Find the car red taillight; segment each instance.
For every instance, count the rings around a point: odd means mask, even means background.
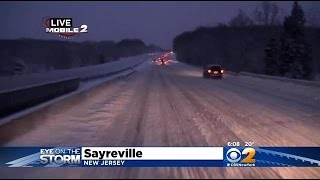
[[[221,74],[222,73],[225,71],[221,70]]]

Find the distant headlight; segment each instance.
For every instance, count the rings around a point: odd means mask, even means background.
[[[211,73],[211,70],[208,70],[208,73]]]
[[[225,71],[221,70],[221,74],[222,73]]]

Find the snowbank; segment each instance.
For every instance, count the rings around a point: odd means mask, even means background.
[[[5,102],[0,105],[0,118],[13,114],[20,111],[42,103],[77,90],[80,92],[91,88],[107,80],[132,73],[134,67],[138,66],[151,56],[141,55],[133,57],[125,58],[118,61],[101,65],[66,70],[54,71],[46,73],[41,73],[26,75],[8,77],[4,78],[0,78],[1,87],[0,90],[0,98],[1,102]]]
[[[45,73],[37,73],[24,75],[20,75],[7,77],[0,77],[0,93],[21,89],[25,88],[32,87],[63,80],[66,79],[78,78],[82,81],[103,77],[126,70],[133,66],[137,65],[141,63],[148,58],[151,57],[145,54],[143,55],[119,59],[120,60],[104,64],[84,67],[65,70],[61,70],[53,71]]]
[[[273,76],[258,74],[251,73],[245,72],[240,72],[239,75],[255,77],[265,79],[279,80],[280,81],[289,82],[303,85],[316,87],[320,87],[320,82],[304,80],[294,79],[282,77]]]

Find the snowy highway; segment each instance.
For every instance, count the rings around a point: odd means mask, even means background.
[[[202,69],[181,63],[175,63],[163,66],[153,64],[149,61],[144,64],[133,74],[125,78],[118,78],[86,91],[4,125],[0,127],[0,140],[1,146],[226,146],[228,142],[239,141],[253,141],[255,146],[320,146],[320,88],[251,77],[226,74],[222,80],[202,79]],[[320,168],[314,168],[18,168],[0,168],[0,178],[38,178],[42,177],[59,178],[320,178]]]

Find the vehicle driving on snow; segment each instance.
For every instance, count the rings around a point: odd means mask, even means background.
[[[219,65],[207,65],[204,69],[203,73],[203,77],[206,78],[220,78],[220,80],[223,76],[223,72],[224,74],[222,67]]]

